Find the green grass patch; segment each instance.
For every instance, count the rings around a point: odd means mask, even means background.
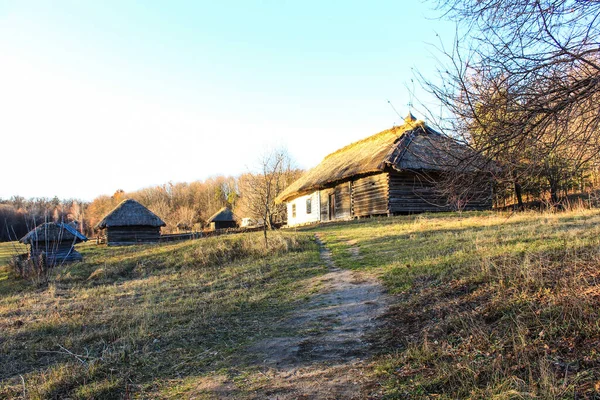
[[[0,266],[6,265],[10,258],[15,256],[21,254],[27,253],[27,246],[15,241],[13,242],[0,242]]]

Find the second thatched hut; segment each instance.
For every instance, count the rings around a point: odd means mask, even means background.
[[[232,228],[236,228],[238,225],[234,214],[230,208],[223,207],[207,220],[207,223],[210,224],[210,230],[215,230]]]
[[[110,246],[129,245],[143,243],[155,243],[159,241],[161,235],[160,230],[166,223],[150,210],[138,202],[132,199],[127,199],[122,202],[99,222],[94,228],[101,230],[106,229],[106,243]]]

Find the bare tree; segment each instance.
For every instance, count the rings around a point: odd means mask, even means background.
[[[551,0],[440,0],[437,4],[449,18],[457,21],[457,35],[451,49],[439,47],[446,60],[446,66],[440,69],[440,80],[436,82],[421,76],[422,85],[439,100],[444,110],[440,115],[431,115],[441,130],[457,136],[459,140],[500,165],[495,174],[497,179],[513,189],[519,204],[523,204],[521,193],[524,187],[536,186],[549,192],[552,202],[557,202],[560,190],[596,160],[600,151],[600,34],[600,3],[593,1]]]
[[[196,217],[196,210],[191,207],[186,206],[182,206],[176,211],[177,221],[177,226],[178,230],[183,230],[188,231],[192,230]]]
[[[275,199],[279,193],[285,189],[297,175],[292,167],[291,159],[288,153],[285,149],[277,149],[266,153],[260,157],[256,171],[241,176],[239,184],[242,195],[239,214],[243,213],[263,223],[263,229],[265,242],[265,246],[268,246],[267,231],[272,230],[275,224],[280,223],[286,220],[286,210],[284,205],[279,205],[275,204]]]

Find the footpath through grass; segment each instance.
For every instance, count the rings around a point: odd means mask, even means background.
[[[594,210],[551,214],[528,213],[518,214],[478,213],[425,215],[365,220],[317,228],[332,251],[336,263],[346,268],[368,270],[380,276],[396,300],[386,318],[386,329],[372,339],[380,346],[380,356],[374,366],[374,376],[381,386],[372,390],[386,398],[598,398],[600,394],[600,211]]]

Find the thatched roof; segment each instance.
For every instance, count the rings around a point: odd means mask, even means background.
[[[276,202],[284,202],[299,196],[319,190],[356,177],[365,176],[389,170],[426,170],[445,171],[459,168],[466,147],[428,127],[423,121],[417,121],[410,113],[403,125],[386,130],[344,147],[325,157],[321,163],[306,173],[282,192],[277,198]]]
[[[226,207],[223,207],[213,215],[207,220],[208,223],[215,222],[227,222],[236,221],[236,219],[232,210]]]
[[[30,244],[34,242],[67,242],[78,243],[89,239],[68,224],[62,223],[49,222],[38,226],[18,241],[25,244]]]
[[[122,202],[101,220],[95,227],[95,229],[103,229],[108,227],[125,226],[146,226],[159,227],[166,226],[166,223],[156,215],[140,203],[132,199],[127,199]]]

